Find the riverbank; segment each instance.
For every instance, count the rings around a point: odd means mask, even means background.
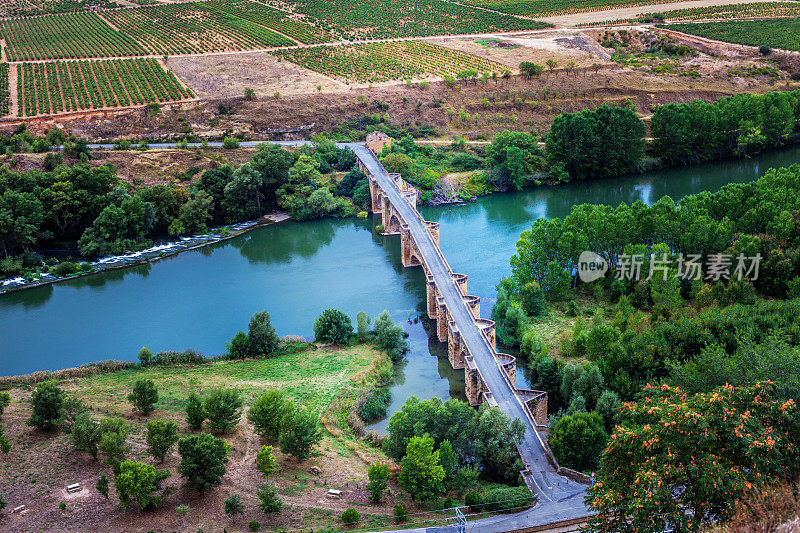
[[[22,276],[0,280],[0,296],[4,293],[41,286],[86,276],[110,270],[125,268],[146,263],[154,263],[162,259],[174,256],[182,252],[194,250],[210,244],[226,241],[256,228],[290,220],[289,214],[282,211],[277,211],[266,215],[255,221],[250,221],[211,229],[209,233],[205,234],[182,237],[177,240],[164,242],[145,249],[127,254],[102,257],[96,261],[88,263],[92,269],[80,271],[74,274],[58,277],[49,273],[41,274],[41,277],[28,281]]]

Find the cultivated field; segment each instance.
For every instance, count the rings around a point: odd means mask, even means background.
[[[625,7],[643,5],[666,4],[682,0],[468,0],[470,4],[485,8],[512,14],[533,17],[546,15],[551,16],[585,12],[590,12]]]
[[[640,22],[649,22],[654,20],[673,21],[720,20],[743,19],[786,18],[795,18],[800,17],[800,2],[784,2],[765,2],[733,4],[679,9],[671,9],[666,5],[663,11],[639,14],[636,18],[619,19],[595,22],[589,25],[614,24],[632,24]]]
[[[208,5],[212,8],[275,30],[299,43],[308,44],[324,43],[335,40],[335,36],[317,27],[289,18],[285,12],[270,7],[260,3],[247,0],[212,0]]]
[[[397,41],[393,42],[359,44],[348,46],[334,46],[281,50],[274,52],[277,56],[287,59],[304,67],[344,81],[364,83],[377,83],[400,79],[453,76],[465,70],[474,70],[478,75],[495,73],[500,74],[506,67],[490,60],[455,50],[447,49],[425,41]]]
[[[155,59],[128,59],[124,60],[86,61],[66,61],[35,63],[27,63],[16,65],[18,81],[17,86],[19,104],[17,115],[29,117],[37,115],[142,104],[147,103],[174,101],[192,97],[192,92],[182,86],[173,73],[164,70]]]
[[[702,23],[670,24],[668,28],[677,31],[712,39],[752,46],[766,46],[788,50],[800,51],[800,19],[794,18],[784,18],[783,19],[749,20]]]
[[[271,4],[289,9],[314,21],[321,27],[341,34],[350,39],[377,39],[403,37],[483,33],[545,28],[547,24],[440,0],[333,0],[322,2],[315,0],[301,0],[286,2],[278,0],[266,0]]]

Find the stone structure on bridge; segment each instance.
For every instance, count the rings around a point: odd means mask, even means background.
[[[437,286],[437,281],[426,265],[409,227],[376,180],[359,159],[358,165],[368,178],[372,212],[382,214],[385,235],[399,235],[401,239],[401,258],[404,267],[422,266],[426,275],[427,314],[431,320],[435,320],[437,336],[440,342],[447,343],[449,361],[453,369],[464,369],[466,395],[470,405],[476,406],[484,402],[497,405],[456,324]],[[510,355],[496,352],[495,321],[480,318],[480,298],[467,293],[467,275],[452,272],[439,249],[439,223],[422,220],[425,228],[436,245],[436,250],[449,270],[451,277],[473,318],[475,326],[491,349],[497,364],[506,380],[519,399],[534,427],[546,426],[548,397],[546,392],[516,388],[516,358]],[[403,197],[415,210],[419,192],[398,174],[388,173],[390,178]]]
[[[380,153],[384,147],[391,144],[392,140],[388,135],[379,131],[375,131],[368,134],[365,139],[365,143],[367,147],[375,153]]]

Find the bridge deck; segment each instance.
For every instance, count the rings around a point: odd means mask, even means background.
[[[362,144],[349,144],[359,159],[378,183],[411,232],[423,262],[434,279],[448,310],[484,381],[501,410],[511,419],[517,418],[524,424],[526,431],[519,449],[523,462],[531,474],[526,481],[534,493],[538,495],[541,504],[570,501],[571,515],[588,514],[582,500],[585,493],[585,486],[557,474],[555,468],[548,460],[542,442],[526,412],[523,402],[506,379],[496,361],[494,351],[480,331],[458,288],[452,278],[450,269],[437,244],[425,227],[422,219],[415,207],[408,203],[401,192],[372,152]]]

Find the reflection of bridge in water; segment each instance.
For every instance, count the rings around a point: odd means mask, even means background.
[[[464,369],[466,394],[470,404],[474,406],[485,402],[498,407],[511,419],[519,419],[527,430],[518,448],[525,467],[522,473],[526,483],[541,503],[528,514],[539,515],[536,511],[544,511],[556,521],[588,515],[583,499],[587,476],[558,466],[547,445],[540,436],[536,428],[545,429],[547,413],[547,392],[516,388],[516,361],[513,356],[497,352],[494,321],[480,318],[480,298],[467,293],[467,275],[453,272],[439,248],[439,223],[423,220],[416,208],[418,192],[397,174],[390,174],[383,167],[372,150],[361,144],[348,144],[357,155],[359,167],[368,177],[373,212],[382,214],[385,233],[400,236],[402,264],[406,267],[421,266],[426,274],[427,290],[427,314],[435,320],[438,339],[448,344],[448,358],[453,368]],[[510,523],[504,526],[513,529]]]

